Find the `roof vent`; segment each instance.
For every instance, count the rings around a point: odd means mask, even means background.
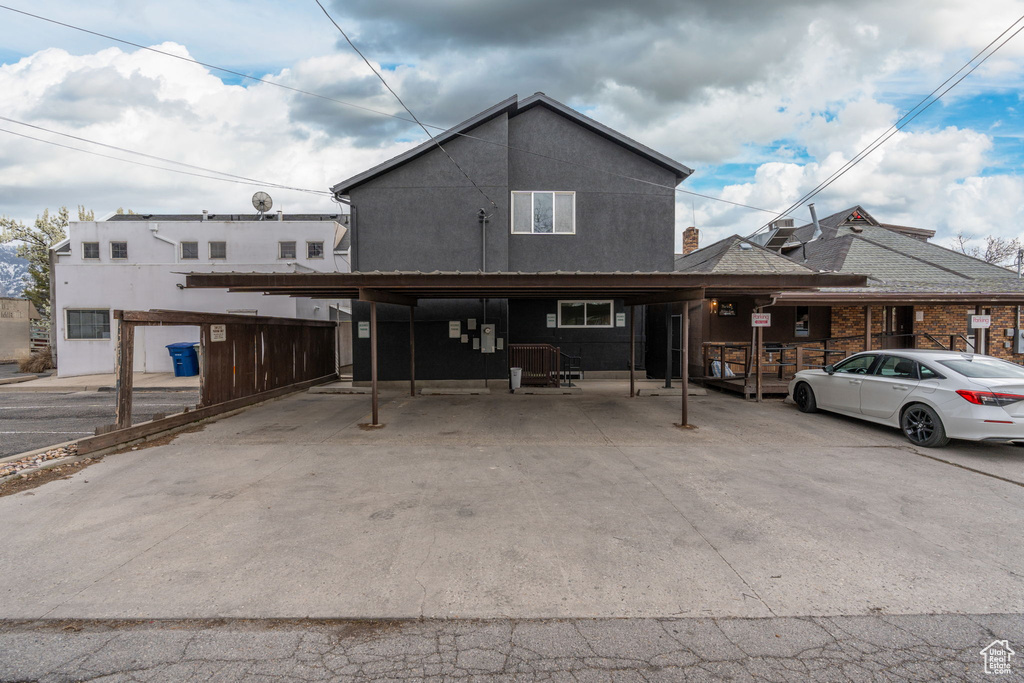
[[[741,250],[748,251],[752,249],[753,245],[749,243],[744,241],[745,242],[740,242],[739,246]]]
[[[851,231],[858,234],[863,232],[863,227],[858,225],[851,225],[850,228]]]

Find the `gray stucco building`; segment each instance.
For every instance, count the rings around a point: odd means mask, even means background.
[[[352,271],[571,272],[672,272],[674,263],[675,187],[692,172],[689,168],[539,93],[521,100],[512,96],[437,137],[444,150],[431,141],[332,187],[337,198],[351,205]],[[550,343],[581,359],[585,372],[625,372],[628,368],[628,331],[621,301],[492,300],[488,301],[425,301],[415,310],[417,374],[422,380],[506,378],[508,344]],[[380,308],[382,380],[407,380],[407,310],[386,306]],[[354,339],[355,380],[368,380],[369,339]],[[495,325],[500,348],[489,354],[479,349],[479,331],[484,323]],[[356,323],[368,319],[368,304],[356,303],[352,314]],[[449,331],[457,320],[461,335]]]

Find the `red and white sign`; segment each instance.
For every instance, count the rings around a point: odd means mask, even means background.
[[[752,327],[771,327],[771,313],[753,313],[751,319],[752,323]]]
[[[971,315],[970,317],[971,329],[986,329],[991,327],[991,315]]]

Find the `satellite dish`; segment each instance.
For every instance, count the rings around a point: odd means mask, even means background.
[[[268,211],[272,208],[273,204],[272,198],[266,192],[260,191],[254,194],[252,198],[252,203],[255,209],[261,214],[262,214]]]

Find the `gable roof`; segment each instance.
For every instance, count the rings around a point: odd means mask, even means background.
[[[831,239],[838,236],[840,227],[848,222],[860,226],[870,225],[875,226],[881,225],[878,221],[859,205],[856,205],[847,209],[819,219],[819,225],[822,231],[821,239]],[[813,222],[798,227],[793,233],[791,239],[801,242],[808,242],[812,238],[814,231]]]
[[[733,274],[750,273],[775,274],[786,273],[809,273],[817,271],[793,261],[738,235],[733,235],[713,244],[685,255],[676,255],[674,271],[681,272]]]
[[[458,136],[465,135],[471,130],[502,114],[506,114],[511,118],[536,106],[542,106],[576,123],[582,127],[613,142],[674,173],[679,183],[693,173],[692,169],[582,114],[542,93],[538,92],[522,100],[514,95],[441,133],[434,135],[434,140],[429,140],[389,160],[334,185],[330,190],[337,196],[342,196],[355,187],[382,175],[435,149],[438,143],[443,144]]]

